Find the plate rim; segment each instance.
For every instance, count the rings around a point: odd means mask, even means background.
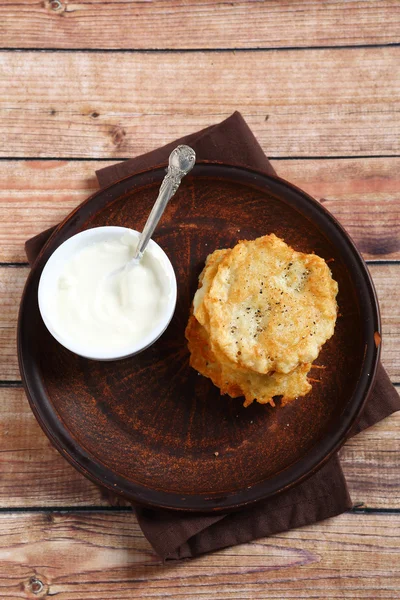
[[[188,512],[200,512],[204,513],[227,512],[244,508],[271,497],[301,483],[321,468],[339,449],[345,442],[348,434],[358,417],[370,394],[375,378],[382,346],[370,343],[369,354],[366,349],[359,379],[350,402],[342,414],[345,425],[328,434],[318,442],[301,458],[273,476],[286,480],[267,493],[262,491],[265,479],[249,488],[227,493],[225,496],[212,494],[186,495],[158,490],[153,490],[143,485],[130,482],[124,477],[116,474],[90,453],[77,441],[63,424],[63,422],[44,394],[45,402],[37,402],[34,392],[27,376],[23,351],[21,323],[26,295],[34,274],[54,240],[66,224],[83,208],[101,195],[124,183],[151,174],[163,173],[166,165],[162,164],[139,171],[117,180],[108,186],[96,191],[69,213],[53,231],[33,263],[22,293],[18,317],[17,336],[18,358],[22,382],[32,411],[42,429],[53,445],[72,466],[93,482],[142,506]],[[351,237],[335,217],[319,202],[306,192],[281,177],[242,165],[215,161],[202,160],[197,162],[190,177],[195,177],[199,167],[231,169],[254,175],[256,180],[273,181],[302,197],[330,221],[348,247],[345,255],[352,254],[368,290],[371,312],[375,327],[373,329],[381,335],[381,321],[378,301],[375,288],[367,266]],[[49,426],[44,406],[47,402],[57,426],[55,430]],[[291,472],[304,463],[309,466],[302,474],[289,481]],[[318,446],[317,460],[310,460],[315,446]],[[235,496],[248,495],[248,499],[234,500]],[[360,382],[363,382],[363,390],[361,394]],[[111,202],[118,200],[117,196],[111,200]]]

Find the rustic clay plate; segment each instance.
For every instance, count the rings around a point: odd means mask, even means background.
[[[82,229],[105,225],[121,225],[141,230],[155,198],[165,169],[158,168],[131,176],[92,196],[60,225],[44,248],[30,273],[21,303],[18,334],[19,358],[23,382],[35,416],[54,445],[78,470],[96,482],[141,504],[187,510],[209,511],[233,509],[275,494],[310,475],[343,443],[371,388],[379,353],[374,342],[374,331],[380,331],[379,314],[373,286],[363,261],[343,229],[320,204],[285,181],[240,168],[208,163],[197,164],[169,205],[154,238],[168,254],[177,272],[178,300],[175,316],[164,335],[148,351],[123,361],[104,363],[78,357],[56,343],[45,327],[38,311],[37,292],[41,271],[49,256],[62,242]],[[339,289],[338,301],[340,313],[333,338],[325,344],[317,362],[326,368],[311,371],[316,381],[310,394],[282,408],[254,404],[245,410],[240,399],[221,397],[211,382],[190,368],[184,333],[190,305],[205,258],[213,249],[233,246],[240,239],[250,239],[273,232],[299,251],[314,252],[328,260]]]

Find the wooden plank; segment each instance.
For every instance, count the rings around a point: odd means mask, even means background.
[[[378,296],[382,321],[382,334],[383,338],[382,357],[382,361],[393,381],[400,383],[400,359],[399,355],[400,341],[400,308],[398,286],[400,270],[400,264],[394,264],[390,265],[370,265],[370,270]]]
[[[24,250],[24,242],[31,237],[58,223],[74,208],[95,191],[98,187],[96,178],[94,173],[95,169],[110,164],[110,162],[74,161],[0,161],[0,262],[26,262],[26,256]],[[17,221],[18,228],[14,227]]]
[[[0,508],[86,506],[114,506],[128,503],[91,483],[70,466],[67,462],[52,446],[40,428],[30,408],[23,390],[16,388],[0,388],[0,469],[1,475],[0,498]],[[400,482],[398,476],[400,464],[400,411],[347,442],[341,452],[341,460],[353,502],[364,507],[383,509],[400,509]]]
[[[20,375],[18,367],[18,362],[16,352],[17,352],[15,335],[16,333],[15,321],[10,327],[4,326],[0,326],[0,380],[12,381],[16,381],[20,380]],[[0,288],[2,287],[0,283]]]
[[[181,564],[166,566],[162,564],[142,535],[132,514],[101,513],[45,514],[0,514],[0,560],[3,567],[0,582],[3,598],[25,598],[57,596],[57,600],[130,600],[134,598],[206,599],[311,599],[397,599],[400,589],[400,514],[343,515],[318,524],[231,548]]]
[[[4,267],[0,269],[0,380],[20,380],[17,357],[16,338],[16,326],[20,299],[28,271],[26,268],[10,268]]]
[[[80,2],[65,0],[58,2],[31,0],[3,0],[0,6],[0,37],[2,47],[31,48],[104,48],[144,49],[149,48],[216,48],[303,47],[390,43],[397,42],[400,19],[397,0],[343,1],[339,3],[332,0],[310,0],[306,2],[259,1],[252,3],[237,0],[227,3],[216,3],[212,0],[188,2],[184,0],[165,0],[149,2],[138,1],[132,2],[116,0],[87,0]]]
[[[400,484],[398,475],[400,467],[400,412],[397,412],[369,429],[348,440],[340,452],[341,462],[352,500],[355,505],[361,505],[365,508],[394,509],[400,509]],[[400,388],[396,388],[399,393]]]
[[[318,199],[323,199],[325,205],[344,225],[366,258],[375,260],[400,259],[400,158],[349,159],[326,159],[274,160],[272,164],[280,176],[294,183]],[[62,220],[68,213],[98,188],[94,171],[116,161],[53,161],[29,160],[25,161],[3,160],[0,164],[0,262],[26,262],[23,245],[26,240]]]
[[[363,48],[273,52],[162,53],[0,52],[0,155],[4,157],[126,157],[143,152],[181,136],[221,120],[236,110],[241,111],[264,148],[274,157],[300,156],[396,155],[400,153],[400,112],[397,107],[400,87],[400,47]]]
[[[398,300],[398,283],[400,271],[400,264],[377,264],[370,265],[370,270],[376,286],[380,303],[383,325],[383,341],[382,360],[393,381],[400,383],[400,358],[398,350],[400,342],[400,306]],[[19,373],[16,355],[16,326],[19,303],[23,287],[29,270],[25,267],[13,268],[0,267],[0,329],[2,345],[1,347],[0,380],[19,380]]]

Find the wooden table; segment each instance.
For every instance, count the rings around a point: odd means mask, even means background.
[[[398,286],[400,275],[400,3],[396,0],[285,0],[215,2],[208,0],[123,1],[4,0],[0,4],[0,346],[0,595],[1,599],[55,597],[59,600],[185,599],[338,598],[375,600],[400,598],[400,412],[348,442],[340,453],[355,509],[337,518],[183,563],[164,567],[142,535],[128,507],[108,496],[75,471],[50,445],[31,413],[21,385],[16,356],[15,327],[20,296],[28,270],[23,245],[25,239],[54,224],[96,189],[95,169],[144,152],[184,134],[219,121],[237,109],[243,114],[279,173],[324,202],[348,229],[367,259],[381,302],[384,338],[383,361],[394,383],[400,385],[400,310]]]

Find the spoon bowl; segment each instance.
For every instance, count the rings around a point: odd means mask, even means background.
[[[173,150],[169,158],[169,166],[180,171],[182,177],[188,173],[193,167],[195,163],[196,157],[194,150],[190,147],[186,145],[181,145]]]

